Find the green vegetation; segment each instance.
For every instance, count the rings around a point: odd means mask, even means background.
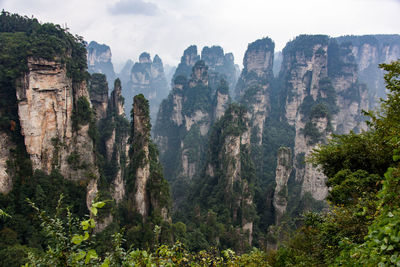
[[[398,254],[400,238],[398,234],[400,175],[398,162],[399,152],[398,132],[400,128],[400,116],[398,104],[400,99],[400,61],[389,64],[382,64],[381,67],[388,72],[385,76],[387,87],[390,92],[387,100],[382,101],[381,109],[377,112],[369,112],[365,115],[370,116],[369,130],[360,134],[351,133],[347,135],[336,136],[326,145],[314,151],[313,160],[316,164],[320,164],[324,173],[328,178],[328,185],[332,188],[328,196],[331,206],[330,212],[325,214],[308,214],[304,219],[304,224],[296,233],[293,238],[277,251],[278,266],[298,265],[321,266],[395,266],[400,263]]]
[[[80,125],[86,125],[92,121],[93,119],[93,115],[94,115],[89,102],[87,98],[83,96],[77,100],[76,106],[73,110],[72,115],[71,121],[72,119],[72,125],[74,130],[78,130],[80,129]]]
[[[288,55],[295,56],[297,52],[303,53],[305,57],[310,58],[312,57],[314,52],[313,51],[315,45],[323,45],[321,46],[327,45],[329,41],[329,37],[325,35],[300,35],[297,37],[292,41],[288,43],[282,51],[284,55]],[[321,54],[321,50],[317,50],[317,54]]]
[[[233,251],[229,249],[220,252],[216,250],[202,251],[195,253],[188,251],[182,243],[178,242],[171,246],[159,244],[158,239],[160,236],[160,227],[156,226],[154,229],[154,246],[150,249],[146,250],[142,250],[135,248],[126,249],[122,246],[124,241],[120,233],[114,234],[108,242],[112,241],[112,249],[104,255],[98,253],[93,245],[92,240],[96,237],[93,231],[96,226],[96,212],[106,204],[102,202],[91,203],[91,216],[87,219],[77,219],[73,217],[68,207],[62,206],[62,197],[60,197],[55,215],[49,215],[45,212],[39,209],[34,203],[30,201],[30,205],[35,211],[37,216],[41,222],[41,226],[48,239],[49,244],[45,252],[32,251],[28,251],[28,258],[24,258],[22,262],[27,264],[23,266],[98,266],[102,267],[115,266],[269,266],[267,262],[268,258],[267,254],[256,249],[247,254],[238,255]]]
[[[108,94],[108,87],[106,77],[104,74],[98,73],[93,73],[90,77],[90,81],[89,92],[91,95],[95,94],[100,95],[104,95]]]

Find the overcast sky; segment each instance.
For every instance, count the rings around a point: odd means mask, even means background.
[[[400,0],[235,0],[62,0],[0,0],[0,8],[13,13],[35,17],[44,22],[51,22],[62,25],[66,24],[72,33],[80,35],[88,42],[93,40],[111,46],[113,64],[118,71],[127,59],[137,61],[141,52],[146,51],[153,55],[158,54],[166,64],[176,65],[179,61],[184,49],[193,44],[197,44],[199,53],[203,46],[220,45],[227,52],[234,52],[235,62],[241,65],[244,53],[249,43],[266,36],[274,40],[277,50],[281,50],[288,41],[300,34],[326,34],[334,37],[349,34],[400,34]]]

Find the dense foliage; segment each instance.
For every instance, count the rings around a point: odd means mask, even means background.
[[[82,216],[87,211],[84,201],[86,192],[85,188],[86,184],[66,180],[55,168],[49,175],[39,170],[32,172],[32,165],[26,150],[20,126],[17,108],[16,89],[20,84],[19,80],[28,69],[28,58],[43,59],[59,62],[66,65],[67,74],[72,80],[73,86],[87,78],[86,65],[86,52],[85,45],[82,39],[74,36],[60,26],[49,23],[42,24],[36,19],[21,16],[2,11],[0,17],[0,131],[7,133],[15,147],[10,149],[11,155],[7,162],[7,171],[12,174],[13,184],[13,190],[6,195],[0,194],[0,207],[12,217],[5,218],[0,225],[1,239],[0,243],[1,265],[16,266],[21,266],[26,259],[27,251],[38,250],[47,245],[47,239],[32,216],[33,211],[26,203],[27,196],[46,210],[53,213],[57,200],[60,193],[66,195],[65,202],[75,214]],[[53,143],[55,147],[61,145],[58,140],[54,138]],[[81,107],[87,107],[86,102],[82,100]],[[52,165],[59,165],[56,161]]]
[[[314,162],[321,165],[324,173],[328,178],[328,185],[332,188],[328,197],[332,207],[328,214],[308,214],[304,220],[304,224],[291,240],[278,250],[277,257],[278,266],[298,266],[303,265],[326,266],[395,266],[400,263],[398,226],[399,222],[399,199],[400,179],[398,162],[399,158],[399,140],[398,133],[400,125],[400,109],[398,105],[400,98],[400,61],[389,64],[382,64],[381,67],[387,72],[385,79],[389,92],[387,100],[383,100],[380,111],[367,113],[371,120],[368,131],[358,134],[351,133],[346,135],[336,136],[326,145],[315,150],[313,157]]]

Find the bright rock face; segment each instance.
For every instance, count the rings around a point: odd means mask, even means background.
[[[207,138],[211,125],[222,116],[229,102],[229,86],[227,82],[223,80],[219,81],[217,88],[210,87],[209,68],[204,61],[198,61],[192,68],[190,79],[188,79],[182,75],[177,76],[173,89],[168,98],[161,104],[154,132],[154,138],[160,150],[160,159],[164,167],[164,173],[168,179],[174,178],[180,185],[188,183],[200,170],[206,147]],[[189,58],[194,56],[184,55],[180,66],[190,62]],[[174,182],[172,186],[174,189]]]
[[[155,147],[150,139],[150,131],[151,129],[149,113],[149,106],[148,102],[142,94],[134,97],[132,116],[132,136],[129,157],[130,161],[127,172],[127,182],[128,186],[127,191],[128,198],[135,212],[139,213],[145,221],[150,215],[159,213],[164,220],[169,220],[168,210],[169,192],[169,188],[160,171],[160,165],[158,161],[158,155]]]
[[[371,109],[377,106],[379,98],[385,98],[387,93],[383,78],[384,72],[377,66],[382,63],[389,63],[400,58],[400,35],[364,35],[362,36],[342,36],[335,39],[339,42],[337,43],[350,45],[352,54],[354,57],[357,64],[357,73],[360,81],[367,85],[368,91],[369,108]]]
[[[13,143],[11,139],[6,133],[0,132],[0,193],[5,194],[9,193],[12,189],[13,185],[12,177],[10,173],[8,173],[7,162],[11,156],[10,149],[14,149],[15,148],[15,144]]]
[[[72,126],[72,117],[73,111],[79,99],[89,99],[89,94],[85,82],[75,83],[68,77],[65,66],[52,61],[28,58],[28,71],[17,82],[16,92],[18,103],[18,114],[21,127],[21,133],[24,139],[26,150],[31,159],[33,170],[39,169],[49,174],[53,169],[59,169],[61,174],[67,179],[71,180],[88,182],[87,193],[87,202],[89,206],[97,192],[97,184],[98,171],[96,166],[93,140],[89,135],[89,121],[85,122],[74,130]]]
[[[249,154],[250,149],[249,126],[248,120],[246,117],[246,112],[244,107],[236,105],[231,105],[227,109],[224,115],[215,125],[210,135],[210,146],[206,163],[207,168],[201,178],[204,184],[198,186],[202,187],[207,186],[201,190],[197,189],[202,192],[200,198],[206,201],[213,198],[213,202],[207,204],[205,208],[219,210],[215,205],[215,200],[223,205],[227,205],[230,217],[230,221],[240,226],[244,239],[251,245],[253,237],[253,218],[243,214],[250,214],[254,209],[254,205],[253,201],[254,193],[249,186],[253,181],[251,176],[254,169]]]
[[[270,38],[264,38],[249,44],[243,62],[244,68],[237,84],[236,89],[236,94],[240,102],[247,106],[250,109],[248,110],[252,132],[257,138],[257,144],[261,145],[265,121],[268,115],[270,108],[270,88],[273,78],[273,74],[272,70],[273,66],[274,44]]]
[[[66,70],[63,66],[57,63],[44,60],[38,60],[28,59],[28,71],[24,76],[17,89],[18,108],[18,112],[20,119],[22,136],[24,136],[26,149],[31,158],[32,164],[34,169],[41,169],[49,173],[53,167],[59,167],[64,177],[75,180],[85,179],[84,170],[72,168],[68,162],[68,156],[72,153],[76,153],[80,155],[81,164],[85,164],[94,168],[93,140],[88,136],[89,124],[83,125],[78,131],[73,131],[71,118],[74,102],[80,97],[84,97],[89,98],[85,83],[73,85],[71,79],[67,77]],[[66,144],[62,146],[59,144]]]
[[[111,88],[115,79],[115,74],[112,62],[111,61],[112,55],[110,47],[104,44],[100,44],[94,41],[89,43],[87,48],[88,54],[87,58],[88,66],[88,72],[91,74],[96,73],[100,73],[106,75],[109,87]]]
[[[275,209],[275,223],[278,225],[282,216],[286,211],[288,199],[288,190],[287,185],[290,175],[292,171],[292,159],[291,152],[290,148],[286,147],[281,147],[278,152],[277,159],[276,175],[275,179],[276,183],[275,192],[273,200],[273,204]]]
[[[139,57],[139,62],[134,63],[130,71],[129,81],[125,84],[123,84],[123,94],[126,100],[126,114],[129,114],[130,110],[132,107],[132,100],[135,95],[142,94],[149,100],[150,106],[150,115],[153,122],[155,121],[161,101],[168,95],[169,89],[165,75],[163,65],[161,58],[157,55],[155,55],[152,61],[149,53],[144,52]]]

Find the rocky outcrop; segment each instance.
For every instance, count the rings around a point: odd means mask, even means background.
[[[287,45],[283,51],[283,60],[280,79],[286,92],[285,116],[288,123],[295,127],[294,159],[307,157],[318,144],[325,142],[332,132],[347,133],[352,130],[359,131],[365,128],[361,114],[362,109],[368,108],[368,100],[366,87],[358,82],[357,65],[353,55],[351,44],[338,44],[335,39],[320,35],[309,36],[301,35]],[[328,192],[325,182],[325,178],[321,171],[310,163],[294,165],[296,172],[296,180],[302,184],[302,195],[309,193],[315,200],[324,200]]]
[[[108,102],[108,86],[105,74],[95,73],[90,76],[89,85],[90,100],[92,104],[92,106],[96,114],[96,120],[98,121],[106,117],[107,108]]]
[[[299,36],[285,47],[283,51],[283,60],[281,73],[286,84],[287,95],[286,100],[286,118],[289,124],[294,126],[295,130],[294,158],[298,158],[308,156],[316,144],[324,140],[331,130],[328,126],[330,122],[328,119],[328,113],[332,112],[325,104],[330,101],[330,105],[336,105],[335,99],[327,99],[329,94],[334,92],[329,92],[329,89],[334,90],[330,85],[330,81],[328,78],[328,48],[329,38],[326,36]],[[307,192],[311,194],[313,198],[320,200],[325,199],[327,192],[327,188],[324,182],[325,178],[322,174],[313,168],[309,162],[296,169],[296,180],[302,184],[302,196]],[[322,110],[313,111],[311,110],[314,105],[318,105],[317,102],[324,103],[314,107]],[[323,85],[324,78],[329,85]]]
[[[125,101],[122,95],[122,90],[121,81],[118,79],[116,79],[114,83],[114,89],[111,94],[109,107],[114,114],[118,116],[125,116],[124,109],[124,101]]]
[[[114,90],[112,91],[108,106],[106,122],[105,120],[104,123],[111,125],[112,131],[111,136],[105,140],[105,145],[106,159],[110,166],[116,169],[108,179],[112,181],[110,190],[113,197],[117,204],[121,202],[124,198],[126,193],[126,184],[123,178],[125,175],[127,164],[130,162],[126,160],[128,155],[129,148],[128,144],[129,132],[129,123],[125,117],[124,108],[124,99],[122,96],[121,80],[116,79],[114,83]]]
[[[100,44],[92,40],[87,47],[88,55],[87,54],[88,71],[90,74],[97,73],[101,73],[106,75],[109,87],[111,88],[113,84],[115,78],[115,74],[113,65],[111,61],[112,56],[110,47],[104,44]]]
[[[143,158],[138,160],[141,161],[139,166],[136,171],[135,178],[135,206],[137,210],[142,216],[147,217],[149,212],[150,204],[149,196],[148,196],[146,188],[150,174],[149,151],[149,138],[148,140],[149,132],[149,125],[150,123],[148,114],[145,113],[145,111],[138,101],[138,98],[135,98],[136,102],[134,102],[133,111],[133,118],[134,132],[133,137],[135,143],[140,144],[140,148],[143,154]]]
[[[176,84],[175,79],[179,76],[190,77],[191,73],[192,73],[192,69],[196,62],[200,60],[200,57],[197,52],[197,46],[193,45],[190,45],[184,52],[180,62],[173,76],[172,82]]]
[[[177,68],[173,77],[173,84],[175,83],[175,79],[179,76],[188,77],[192,74],[192,69],[199,60],[202,60],[208,68],[208,81],[211,88],[216,89],[219,85],[221,79],[225,80],[228,84],[229,89],[232,96],[239,74],[239,72],[236,65],[234,63],[234,57],[232,53],[226,53],[225,55],[223,48],[219,46],[214,46],[210,47],[204,46],[201,52],[201,56],[197,54],[197,46],[193,45],[185,50],[180,63]]]
[[[249,123],[246,117],[246,111],[244,107],[233,104],[229,106],[224,115],[214,126],[210,136],[209,147],[207,159],[205,166],[207,166],[202,176],[201,183],[197,184],[201,199],[208,203],[203,207],[207,210],[213,210],[217,211],[223,209],[215,205],[222,205],[228,209],[230,218],[224,218],[225,223],[231,223],[235,225],[239,225],[238,232],[250,245],[252,241],[253,225],[253,218],[251,215],[255,208],[253,201],[254,193],[250,187],[250,183],[254,182],[252,176],[254,166],[250,158],[250,153]]]
[[[149,53],[144,52],[139,57],[139,62],[136,62],[131,69],[129,82],[124,86],[123,95],[127,101],[126,106],[126,113],[129,114],[132,104],[133,95],[142,94],[150,101],[150,115],[153,121],[155,121],[161,101],[167,96],[169,91],[164,72],[163,64],[159,56],[155,55],[152,61]]]
[[[164,171],[167,178],[171,179],[174,177],[179,186],[189,182],[199,171],[206,147],[207,137],[212,123],[221,117],[229,102],[229,89],[226,81],[221,80],[215,89],[211,89],[208,71],[208,67],[205,62],[200,60],[194,64],[189,80],[182,75],[177,76],[174,83],[174,87],[168,98],[162,102],[158,116],[154,132],[155,140],[160,149],[160,159],[164,166]],[[194,56],[184,55],[182,64],[190,63],[190,59]]]
[[[73,130],[72,123],[72,114],[80,98],[89,99],[89,94],[86,88],[86,83],[73,84],[71,79],[67,75],[65,67],[59,63],[43,60],[35,60],[31,58],[28,61],[28,70],[20,81],[19,85],[17,88],[18,110],[21,126],[21,132],[24,137],[25,145],[32,162],[33,169],[41,169],[48,173],[54,168],[59,168],[64,177],[75,180],[85,180],[88,172],[92,172],[96,173],[93,142],[88,133],[89,129],[89,121],[85,122],[79,129]],[[79,162],[70,163],[74,160],[79,153]]]
[[[208,67],[208,72],[210,83],[211,88],[217,88],[221,79],[224,79],[227,83],[230,90],[230,95],[233,95],[234,91],[239,75],[239,74],[234,63],[234,56],[232,53],[228,53],[224,54],[223,48],[219,46],[208,47],[207,46],[202,49],[201,56],[201,60],[203,60]]]
[[[135,212],[141,215],[144,220],[151,215],[159,213],[164,220],[168,220],[169,190],[168,185],[164,179],[160,171],[161,167],[158,161],[158,155],[155,147],[150,139],[150,131],[151,129],[149,113],[149,106],[148,102],[143,95],[136,95],[134,101],[132,115],[132,122],[130,150],[129,154],[130,162],[128,169],[127,178],[128,191],[127,193]]]
[[[117,75],[121,81],[121,82],[124,88],[127,85],[130,79],[131,72],[132,66],[133,68],[134,62],[130,59],[128,59],[121,70]]]
[[[256,41],[248,45],[243,62],[244,67],[236,87],[236,95],[240,102],[249,108],[248,116],[251,117],[250,121],[250,125],[252,132],[256,137],[256,142],[259,146],[262,141],[262,135],[264,128],[264,124],[270,108],[270,99],[271,83],[273,79],[273,70],[274,44],[270,38],[265,38]]]
[[[12,190],[13,186],[12,174],[10,173],[9,172],[7,165],[7,161],[8,161],[11,155],[10,150],[15,148],[16,147],[10,136],[6,133],[0,131],[0,193],[5,194],[9,193]]]
[[[277,157],[277,165],[276,169],[275,180],[276,184],[274,192],[273,204],[275,211],[275,224],[279,224],[282,216],[286,211],[288,200],[288,182],[290,175],[292,171],[292,160],[291,149],[287,147],[281,147],[278,152]]]
[[[369,98],[369,108],[374,108],[378,103],[379,98],[385,98],[387,93],[384,82],[383,77],[384,72],[379,68],[379,64],[384,63],[388,63],[400,59],[400,35],[365,35],[361,36],[342,36],[335,39],[340,43],[351,47],[351,51],[357,64],[357,75],[360,81],[367,85]]]

